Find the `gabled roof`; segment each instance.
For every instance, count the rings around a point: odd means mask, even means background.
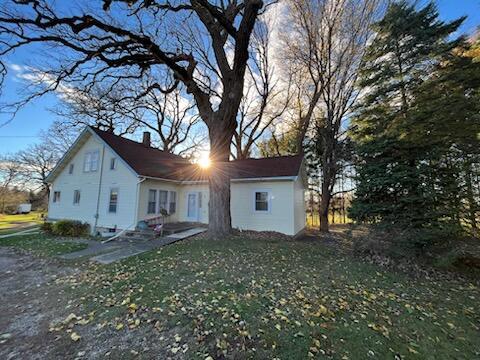
[[[225,163],[216,164],[207,170],[201,169],[198,165],[190,163],[187,159],[181,157],[116,135],[87,126],[86,131],[96,135],[110,147],[137,175],[147,177],[176,181],[207,181],[209,171],[225,171],[229,173],[232,180],[251,179],[284,178],[292,178],[299,175],[303,157],[301,155],[254,159],[236,160]],[[71,148],[50,175],[48,180],[60,168],[59,164],[72,156],[67,156],[72,150]],[[78,140],[85,134],[84,130],[74,145],[78,143],[84,144]]]

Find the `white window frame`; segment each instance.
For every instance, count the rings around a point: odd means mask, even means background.
[[[117,168],[117,159],[116,157],[112,157],[110,160],[110,170],[116,170]]]
[[[73,205],[78,206],[80,204],[81,196],[81,191],[79,189],[75,189],[77,190],[74,190],[73,201]],[[75,200],[77,200],[77,196],[76,196],[78,193],[78,201]]]
[[[69,165],[68,174],[71,175],[73,174],[74,170],[74,163],[70,163]]]
[[[161,203],[160,203],[162,191],[164,193],[166,193],[165,205],[164,209],[168,212],[169,208],[169,192],[170,191],[166,190],[159,189],[158,192],[157,209],[157,213],[160,213],[161,208]]]
[[[97,148],[97,150],[88,151],[85,153],[83,171],[86,173],[94,172],[98,171],[100,159],[100,152]],[[93,167],[93,164],[95,164],[95,167]]]
[[[155,214],[159,211],[157,211],[158,207],[158,195],[157,197],[158,191],[155,189],[148,189],[147,198],[147,215]],[[155,206],[154,207],[154,211],[152,212],[149,211],[150,199],[150,192],[155,192],[154,201]]]
[[[53,203],[59,203],[61,199],[61,191],[57,191],[59,190],[53,192],[52,204]],[[58,194],[58,199],[56,195]]]
[[[253,190],[253,197],[252,195],[253,203],[253,209],[254,213],[258,213],[265,214],[271,213],[271,211],[272,201],[271,203],[272,197],[271,190],[269,189],[257,189]],[[267,203],[268,209],[266,210],[257,210],[256,207],[256,193],[267,193]]]
[[[108,202],[107,208],[107,212],[110,214],[116,214],[118,213],[119,197],[119,188],[117,187],[112,187],[111,189],[110,187]],[[117,197],[115,211],[111,211],[110,207],[111,203],[111,196],[113,191],[116,191],[117,195]]]
[[[177,192],[175,191],[169,191],[168,196],[168,213],[171,215],[176,213],[177,209]],[[175,204],[175,208],[173,212],[171,210],[171,205],[174,204]],[[175,201],[172,201],[172,194],[175,196],[173,196]]]

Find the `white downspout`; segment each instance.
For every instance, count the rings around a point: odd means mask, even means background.
[[[97,231],[98,220],[99,216],[99,205],[101,194],[101,190],[103,175],[104,156],[105,152],[105,145],[103,145],[102,150],[102,154],[100,168],[100,174],[98,191],[95,218],[93,233],[95,235]]]
[[[146,178],[142,178],[137,182],[136,191],[136,208],[135,206],[136,211],[134,217],[134,223],[130,225],[129,226],[113,236],[113,237],[107,239],[103,241],[102,242],[102,243],[106,243],[120,237],[122,235],[132,227],[135,227],[138,222],[139,202],[140,186],[142,182],[146,180]]]
[[[138,220],[139,207],[140,193],[140,189],[141,183],[145,181],[147,179],[144,177],[137,182],[136,193],[136,201],[135,214],[134,218],[135,222],[134,224],[137,224],[139,219]]]

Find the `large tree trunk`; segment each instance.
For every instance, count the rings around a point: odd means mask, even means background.
[[[323,183],[322,184],[322,192],[320,204],[319,209],[320,227],[320,231],[323,232],[329,232],[329,226],[328,215],[331,196],[329,190],[325,191]]]
[[[324,137],[326,144],[324,152],[322,155],[322,174],[323,172],[321,188],[320,210],[320,232],[329,232],[328,214],[331,200],[332,196],[333,183],[335,180],[336,171],[335,168],[336,164],[333,160],[334,152],[333,147],[333,143],[331,143],[335,140],[328,136],[328,132]]]
[[[235,122],[229,126],[225,124],[228,122],[218,122],[209,128],[210,148],[210,157],[212,162],[209,179],[209,232],[215,237],[221,237],[229,234],[232,229],[231,225],[230,202],[230,174],[227,167],[230,155],[230,147],[236,124]]]

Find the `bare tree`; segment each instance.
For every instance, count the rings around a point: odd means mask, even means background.
[[[272,34],[273,20],[264,18],[256,24],[253,34],[251,48],[251,57],[252,61],[248,64],[248,68],[243,99],[240,105],[238,117],[238,125],[233,139],[234,151],[231,155],[237,159],[244,159],[250,157],[254,148],[258,146],[258,141],[264,140],[265,136],[269,134],[286,111],[288,107],[290,98],[290,77],[288,73],[286,78],[282,77],[272,63],[271,38]]]
[[[68,12],[62,11],[60,6],[50,5],[46,0],[33,0],[17,1],[3,1],[0,7],[0,56],[8,54],[20,47],[34,43],[47,43],[49,47],[48,55],[50,59],[40,72],[43,88],[16,105],[20,106],[27,101],[68,84],[83,84],[86,90],[107,80],[113,90],[131,81],[139,81],[147,76],[156,80],[149,88],[170,93],[179,83],[183,83],[187,92],[193,96],[201,118],[208,127],[210,142],[210,152],[213,163],[210,179],[209,227],[214,236],[231,232],[230,200],[230,180],[228,172],[223,171],[222,163],[229,160],[231,143],[237,124],[236,118],[243,93],[245,72],[249,55],[248,49],[251,35],[257,18],[264,4],[261,0],[228,1],[182,0],[172,2],[165,0],[97,0],[97,5],[103,5],[103,11],[87,7],[85,2],[74,9],[69,7]],[[171,82],[175,85],[171,87],[164,86]]]
[[[182,155],[197,149],[201,140],[206,141],[205,137],[201,137],[196,128],[200,121],[195,104],[191,99],[187,99],[184,89],[180,85],[169,92],[163,92],[149,86],[155,82],[150,78],[147,83],[132,82],[121,89],[112,90],[109,86],[99,84],[87,91],[77,88],[68,96],[63,96],[60,105],[51,110],[57,115],[64,119],[63,123],[70,127],[77,128],[89,125],[122,136],[135,133],[138,129],[145,128],[154,133],[153,143],[161,149],[165,151]]]
[[[144,96],[135,95],[132,100],[130,105],[122,106],[124,115],[134,123],[153,132],[155,138],[159,140],[158,146],[161,150],[181,155],[186,155],[198,150],[206,139],[200,126],[200,119],[194,102],[188,98],[182,88],[179,87],[171,92],[166,93],[156,90],[150,91]],[[148,85],[142,88],[148,88]]]
[[[6,67],[2,61],[0,61],[0,96],[2,93],[2,89],[3,83],[7,74],[7,70]]]
[[[55,120],[49,127],[47,130],[42,130],[40,133],[40,141],[42,144],[46,144],[51,151],[56,154],[58,159],[67,152],[78,136],[81,130],[74,126],[70,126],[70,124],[59,120]]]
[[[132,134],[139,125],[130,119],[134,112],[127,108],[132,103],[125,100],[125,91],[112,88],[104,84],[96,84],[95,86],[86,88],[72,88],[68,96],[62,96],[59,105],[52,109],[52,112],[62,118],[64,125],[75,128],[82,128],[85,126],[92,126],[101,130],[116,134],[122,136],[128,134]],[[129,116],[124,115],[128,112]]]
[[[0,159],[0,213],[4,213],[10,205],[16,205],[25,198],[25,193],[18,190],[18,186],[21,185],[19,177],[20,173],[19,165],[8,156],[2,156]]]
[[[288,2],[288,17],[291,27],[285,39],[288,50],[287,61],[294,70],[296,91],[295,117],[298,125],[297,148],[299,152],[303,150],[303,143],[312,120],[316,120],[316,135],[320,137],[321,146],[320,161],[321,180],[320,219],[320,231],[328,231],[328,210],[338,170],[339,154],[342,148],[341,143],[345,138],[344,124],[358,95],[355,89],[355,84],[368,41],[372,39],[373,33],[371,27],[382,9],[383,0],[293,0]]]
[[[12,156],[12,160],[16,165],[19,176],[28,187],[34,192],[39,191],[43,193],[47,198],[49,193],[49,186],[46,180],[48,175],[54,167],[62,154],[59,153],[53,148],[48,143],[43,143],[30,145],[27,149],[20,151]]]

